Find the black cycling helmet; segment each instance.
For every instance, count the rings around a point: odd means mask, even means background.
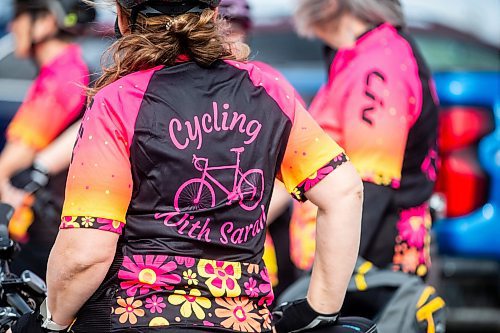
[[[209,8],[213,9],[219,6],[220,0],[116,0],[123,8],[138,12],[146,16],[165,15],[178,15],[190,12],[200,12],[204,9]]]
[[[219,4],[221,0],[118,0],[118,3],[122,6],[127,9],[131,9],[134,7],[149,4],[179,4],[196,3],[200,3],[205,4],[212,8],[216,8]]]
[[[86,4],[80,0],[15,0],[15,14],[16,16],[26,12],[30,13],[34,16],[39,12],[47,11],[51,13],[56,17],[59,29],[63,31],[72,32],[78,32],[88,24],[94,21],[96,16],[96,12],[94,8]]]
[[[187,13],[202,13],[204,10],[209,8],[214,9],[219,6],[220,0],[117,0],[117,2],[121,7],[130,11],[130,22],[133,32],[138,15],[149,17],[165,15],[173,16],[180,15]],[[117,38],[121,38],[122,36],[118,26],[118,18],[115,24],[115,34]]]

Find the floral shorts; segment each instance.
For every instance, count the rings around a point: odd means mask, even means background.
[[[430,252],[430,246],[431,240],[430,231],[432,223],[430,212],[428,204],[423,205],[405,210],[400,213],[400,218],[396,225],[398,233],[394,250],[393,265],[394,270],[415,274],[422,277],[426,276],[431,265]]]
[[[269,308],[274,298],[270,281],[266,268],[262,265],[179,257],[170,257],[162,255],[132,255],[124,257],[122,265],[117,274],[119,289],[114,297],[111,312],[111,325],[113,329],[136,328],[143,330],[147,327],[180,330],[199,327],[200,331],[211,332],[269,332],[271,328],[271,316]]]

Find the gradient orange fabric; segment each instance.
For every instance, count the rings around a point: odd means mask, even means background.
[[[77,143],[74,150],[66,187],[66,196],[62,214],[63,218],[62,228],[67,227],[74,227],[79,225],[70,220],[64,220],[69,217],[85,216],[115,221],[125,224],[126,220],[125,216],[131,199],[132,191],[132,182],[131,167],[129,157],[129,146],[133,137],[134,125],[149,80],[158,67],[146,71],[134,73],[121,80],[112,86],[100,92],[95,96],[91,106],[85,114]],[[126,99],[127,105],[122,104]],[[122,112],[126,108],[129,112]]]
[[[42,67],[38,76],[32,85],[25,100],[7,129],[7,141],[19,141],[39,151],[44,148],[72,123],[76,120],[83,110],[85,99],[84,87],[89,84],[89,74],[88,69],[82,58],[79,46],[70,44],[63,52],[50,63]]]
[[[419,69],[408,43],[398,36],[398,31],[387,23],[360,38],[353,49],[344,49],[339,51],[331,67],[330,80],[320,91],[313,102],[310,109],[311,114],[324,130],[345,149],[353,164],[357,169],[364,181],[399,188],[408,132],[418,117],[422,107],[422,90],[418,73]]]
[[[342,148],[326,134],[300,103],[296,103],[295,116],[286,151],[281,166],[280,173],[278,177],[284,184],[287,190],[291,193],[305,180],[315,175],[317,171],[344,152]]]

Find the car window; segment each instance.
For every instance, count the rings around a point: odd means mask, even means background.
[[[35,76],[37,71],[35,66],[33,62],[29,60],[22,60],[15,58],[13,54],[11,53],[6,56],[0,60],[0,78],[5,79],[15,79],[32,80]]]
[[[485,45],[447,37],[416,34],[414,36],[422,52],[424,57],[428,62],[433,71],[465,70],[472,71],[500,71],[500,63],[499,50],[493,47],[489,47]]]
[[[290,28],[284,30],[260,29],[250,36],[249,43],[252,50],[252,56],[261,61],[280,66],[281,65],[301,63],[308,63],[322,61],[321,44],[318,40],[309,40],[301,38]]]

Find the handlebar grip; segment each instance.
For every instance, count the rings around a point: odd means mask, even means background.
[[[11,239],[10,241],[8,226],[11,219],[14,213],[14,211],[13,207],[9,205],[4,203],[0,203],[0,249],[3,248],[8,248],[11,244]]]
[[[13,293],[10,293],[6,294],[6,299],[8,304],[21,313],[21,315],[22,315],[34,312],[33,311],[19,294]]]

